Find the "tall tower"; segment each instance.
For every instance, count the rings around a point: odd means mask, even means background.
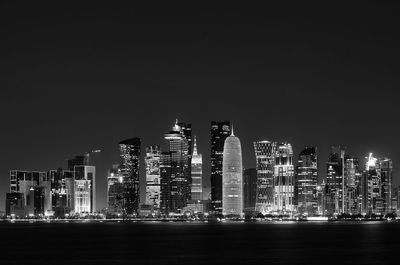
[[[121,169],[121,173],[123,177],[124,195],[123,193],[124,201],[123,206],[125,214],[133,214],[138,212],[140,196],[139,191],[139,171],[141,142],[141,138],[132,138],[119,142],[120,155],[121,163],[120,162]]]
[[[299,214],[306,214],[310,216],[317,214],[318,208],[317,188],[318,182],[318,168],[316,148],[314,147],[306,147],[299,155],[296,170],[297,177],[296,181],[297,205]]]
[[[193,155],[192,154],[191,165],[191,176],[192,180],[191,187],[191,195],[192,193],[191,199],[194,200],[202,200],[202,155],[197,153],[197,147],[196,138],[194,138]]]
[[[170,151],[161,153],[161,209],[164,214],[168,214],[172,212],[179,213],[185,207],[191,196],[190,176],[189,151],[188,141],[181,126],[178,125],[178,121],[177,120],[171,131],[167,132],[164,137],[168,142]]]
[[[295,210],[294,185],[295,185],[294,174],[293,157],[293,153],[292,146],[288,143],[283,143],[278,145],[276,149],[274,171],[274,210],[279,213],[293,213]]]
[[[114,164],[110,170],[109,168],[108,175],[107,181],[108,179],[107,200],[108,210],[110,213],[119,214],[123,213],[123,193],[124,195],[123,177],[121,173],[121,171],[118,164]]]
[[[224,144],[223,159],[223,188],[222,213],[227,216],[231,215],[240,216],[243,214],[243,179],[242,156],[241,145],[240,141],[238,137],[234,136],[232,127],[231,136],[227,137]]]
[[[255,141],[254,146],[256,159],[257,179],[257,189],[256,198],[255,211],[264,214],[271,212],[273,209],[273,198],[274,190],[273,179],[275,158],[276,142],[264,141]]]
[[[243,177],[243,201],[244,205],[243,206],[245,211],[254,212],[255,207],[256,203],[257,183],[257,170],[254,168],[249,168],[244,170]]]
[[[214,213],[222,214],[222,180],[223,158],[224,144],[226,139],[230,134],[230,122],[228,121],[216,122],[218,121],[212,121],[211,124],[211,178],[210,176],[211,184],[211,193],[212,209]]]
[[[344,189],[344,159],[345,151],[343,147],[337,146],[331,147],[331,151],[327,165],[326,187],[327,189],[326,208],[327,214],[341,213],[343,212],[344,200],[343,201]]]
[[[160,157],[161,155],[160,148],[157,144],[152,146],[146,148],[145,165],[146,163],[146,205],[151,205],[156,212],[160,207]]]

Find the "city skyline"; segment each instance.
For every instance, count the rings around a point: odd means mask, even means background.
[[[396,172],[393,173],[393,159],[371,153],[364,157],[360,154],[355,156],[347,152],[343,146],[332,146],[330,154],[325,160],[320,158],[316,147],[307,146],[300,152],[294,151],[290,143],[284,142],[280,143],[257,139],[254,143],[254,161],[258,163],[272,163],[273,193],[274,198],[267,200],[267,182],[263,171],[271,166],[259,167],[261,173],[257,173],[257,191],[252,194],[254,201],[253,209],[264,214],[272,212],[278,213],[291,212],[321,214],[320,204],[317,194],[319,189],[325,185],[333,193],[324,195],[327,199],[325,211],[330,214],[348,212],[359,213],[368,211],[382,211],[387,212],[391,210],[392,197],[391,193],[398,185],[396,181]],[[160,201],[154,211],[166,214],[170,212],[182,212],[184,206],[195,207],[190,201],[190,193],[193,193],[191,183],[195,175],[186,172],[190,167],[192,157],[188,150],[196,150],[192,154],[197,156],[197,145],[196,136],[194,135],[194,144],[186,140],[192,138],[192,124],[176,120],[171,130],[162,137],[168,142],[167,148],[163,150],[157,144],[147,147],[141,146],[142,138],[136,137],[121,141],[118,144],[120,164],[111,164],[106,179],[108,186],[113,183],[122,183],[122,188],[120,193],[121,199],[119,213],[129,214],[138,213],[143,204],[150,207],[148,190],[153,182],[148,179],[148,170],[152,171],[160,166],[159,176],[152,176],[161,180],[161,190],[150,196],[163,200],[163,187],[174,179],[166,176],[171,173],[181,175],[185,180],[183,186],[179,184],[181,191],[185,194],[182,198],[176,197],[170,197],[176,202],[167,207],[168,210],[164,211],[160,208]],[[65,200],[72,200],[68,190],[64,191],[66,183],[60,181],[63,177],[69,179],[71,174],[75,175],[75,189],[73,193],[77,197],[77,189],[81,189],[79,185],[88,186],[81,191],[87,194],[81,211],[75,198],[75,213],[100,211],[110,205],[96,207],[96,200],[106,198],[109,202],[109,196],[115,197],[118,193],[114,187],[112,193],[100,191],[96,194],[96,182],[103,181],[103,176],[96,175],[96,166],[92,162],[91,155],[97,155],[102,150],[93,150],[82,155],[77,155],[67,160],[66,167],[62,168],[56,168],[47,172],[45,170],[37,171],[29,169],[19,169],[15,171],[24,174],[40,174],[44,176],[37,179],[46,179],[51,180],[51,187],[56,189],[56,197],[62,194],[66,195]],[[215,144],[215,139],[219,139],[220,135],[224,135],[222,141],[225,145],[228,134],[215,133],[216,128],[233,136],[233,128],[225,126],[233,126],[230,121],[219,122],[211,120],[210,127],[211,150]],[[313,163],[314,173],[308,177],[304,178],[302,169],[297,167],[295,161],[298,152],[298,163],[302,163],[303,155],[310,151],[316,158],[307,158]],[[366,191],[361,182],[364,178],[379,181],[375,184],[378,189],[384,191],[386,195],[374,194]],[[207,192],[195,200],[207,200],[214,201],[210,183],[205,185],[201,185]],[[153,165],[153,169],[148,168],[149,151],[158,153],[160,161]],[[346,192],[354,193],[346,195],[346,202],[341,199],[343,195],[342,182],[342,174],[346,174]],[[303,200],[304,204],[309,202],[314,204],[313,209],[301,210],[299,203]],[[171,162],[177,163],[178,167],[165,175],[162,169],[171,167]],[[136,178],[135,183],[139,187],[138,191],[126,189],[125,186],[133,187],[131,180]],[[304,181],[312,181],[307,192],[302,188]],[[13,180],[17,174],[10,170],[11,184],[10,188],[13,192]],[[357,195],[364,196],[373,196],[366,201],[362,201],[364,206],[356,206],[361,202],[357,200],[366,200]],[[253,169],[257,171],[257,167],[242,168],[241,172],[240,183],[245,173],[245,169]],[[382,173],[372,172],[368,173],[369,167],[375,168],[375,164]],[[315,197],[302,200],[303,191]],[[44,194],[47,194],[47,184],[41,184],[37,187],[44,190]],[[143,177],[138,169],[143,167],[143,163],[146,171]],[[57,200],[52,202],[53,208],[59,210]],[[29,196],[29,185],[22,184],[28,194],[24,197]],[[356,190],[357,186],[368,193],[362,194]],[[241,204],[245,203],[244,195],[241,191]],[[212,207],[213,211],[223,213],[217,208]],[[377,203],[372,197],[381,198]],[[363,172],[365,162],[367,173]],[[135,200],[134,206],[127,206]],[[46,211],[50,210],[49,206],[45,206]],[[199,170],[203,171],[205,167],[201,166]],[[221,191],[223,186],[225,182],[222,180]],[[374,187],[367,184],[368,189]],[[221,155],[221,162],[225,161]],[[222,150],[225,158],[225,149]],[[202,179],[207,179],[203,174]],[[48,202],[48,194],[45,198]],[[244,210],[243,204],[240,209]],[[178,165],[182,163],[183,168]],[[77,183],[82,180],[86,182]],[[240,184],[241,189],[245,188]],[[240,161],[242,160],[240,151]],[[365,178],[364,174],[369,174]],[[93,198],[92,194],[97,195]],[[349,190],[347,187],[349,181]],[[127,196],[124,194],[132,194]]]
[[[66,7],[55,3],[42,8],[32,3],[24,5],[8,3],[0,11],[6,41],[2,43],[2,70],[0,106],[2,125],[0,132],[1,161],[0,166],[0,201],[4,201],[8,185],[10,169],[49,170],[65,165],[67,159],[94,149],[102,149],[102,153],[93,155],[93,161],[103,166],[96,168],[98,192],[105,192],[107,188],[106,176],[110,165],[118,161],[117,143],[121,140],[136,137],[143,137],[143,147],[162,143],[160,135],[176,119],[193,123],[193,134],[198,136],[198,147],[203,156],[203,174],[207,180],[210,174],[209,122],[228,120],[237,125],[242,147],[244,168],[255,168],[253,142],[260,140],[288,141],[292,144],[295,155],[306,146],[317,146],[320,160],[324,161],[328,157],[331,146],[342,145],[353,155],[373,153],[390,157],[394,160],[395,183],[398,184],[400,153],[398,149],[400,129],[396,121],[400,110],[396,100],[400,83],[397,76],[398,40],[393,34],[400,24],[389,5],[376,3],[362,6],[344,5],[321,5],[322,12],[315,12],[306,6],[271,6],[266,10],[231,8],[218,11],[199,8],[186,13],[153,9],[127,9],[111,5],[79,6]],[[107,202],[104,198],[99,198],[96,203],[101,207]],[[143,177],[144,164],[140,168]]]

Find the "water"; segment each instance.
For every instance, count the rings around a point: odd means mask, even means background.
[[[0,223],[0,256],[1,264],[94,264],[98,265],[107,264],[354,264],[400,264],[400,223],[371,223],[224,223],[220,224],[172,223],[17,223]]]

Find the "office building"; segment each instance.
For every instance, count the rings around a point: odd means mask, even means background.
[[[139,183],[139,171],[141,148],[141,139],[136,137],[119,142],[120,158],[120,167],[123,178],[124,193],[123,194],[123,209],[124,213],[129,215],[133,214],[137,214],[139,207],[140,194]]]
[[[317,184],[318,186],[318,164],[316,148],[314,147],[307,147],[301,151],[298,157],[296,168],[296,178],[295,191],[297,206],[297,210],[299,214],[310,216],[316,215],[318,211]]]
[[[256,159],[257,179],[257,191],[256,198],[255,211],[264,214],[270,213],[273,209],[274,195],[274,186],[273,179],[275,158],[276,146],[276,142],[264,141],[255,141],[254,146]]]
[[[212,212],[218,214],[222,214],[222,178],[223,158],[224,144],[226,139],[230,134],[230,121],[222,121],[220,122],[216,121],[212,121],[211,124],[211,175],[210,179],[211,183],[211,200]]]
[[[283,143],[276,146],[274,169],[274,212],[280,214],[293,214],[295,210],[295,198],[294,189],[295,183],[293,159],[293,153],[292,146],[288,143]]]
[[[231,135],[225,139],[223,155],[223,179],[222,183],[223,187],[222,210],[222,214],[226,216],[243,216],[243,178],[242,157],[241,144],[239,138],[235,136],[232,129]]]
[[[160,180],[160,168],[161,150],[158,145],[154,145],[146,148],[145,166],[146,164],[146,195],[145,204],[152,207],[153,212],[157,212],[160,208],[161,193]]]

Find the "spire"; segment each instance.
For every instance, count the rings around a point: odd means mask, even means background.
[[[181,129],[179,125],[178,124],[178,119],[176,119],[175,123],[172,129],[174,131],[179,132]]]
[[[234,133],[234,128],[232,123],[231,128],[231,136],[235,136]]]
[[[193,156],[194,156],[198,155],[197,150],[196,136],[194,136],[194,140],[193,151]]]

